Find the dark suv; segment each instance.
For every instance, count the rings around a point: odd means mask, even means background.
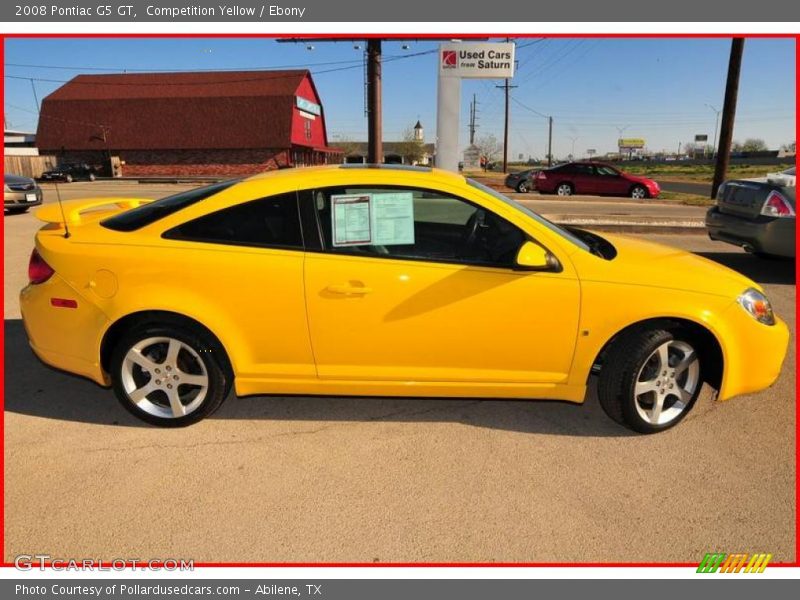
[[[45,172],[42,174],[41,179],[45,181],[59,180],[69,183],[75,180],[84,179],[82,180],[94,181],[99,173],[99,169],[86,163],[76,163],[74,164],[65,164]]]

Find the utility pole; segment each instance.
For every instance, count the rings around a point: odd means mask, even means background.
[[[470,118],[469,129],[470,135],[469,139],[470,141],[470,145],[474,145],[475,134],[477,127],[476,123],[477,103],[476,94],[473,94],[473,99],[470,105]]]
[[[503,167],[503,172],[507,172],[508,156],[509,119],[510,105],[510,90],[519,86],[511,86],[507,77],[502,86],[495,86],[496,88],[505,89],[505,108],[504,131]]]
[[[548,146],[548,167],[552,167],[552,144],[553,122],[553,117],[549,115],[548,119],[549,123]]]
[[[723,109],[721,128],[714,175],[711,192],[711,199],[715,198],[719,187],[726,177],[732,141],[741,66],[744,44],[744,38],[736,37],[732,39]]]
[[[368,162],[380,165],[383,161],[382,138],[382,119],[381,64],[382,44],[380,39],[373,39],[367,41],[368,119]]]

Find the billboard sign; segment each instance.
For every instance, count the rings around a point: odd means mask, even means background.
[[[708,135],[706,134],[696,134],[694,140],[697,143],[707,143],[708,141]]]
[[[645,140],[638,138],[619,138],[618,141],[618,148],[637,149],[644,148],[645,144]]]
[[[441,44],[439,52],[439,77],[477,78],[498,79],[513,77],[515,64],[515,44],[510,42],[502,43],[453,43]]]

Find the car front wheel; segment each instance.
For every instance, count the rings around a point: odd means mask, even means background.
[[[701,366],[697,351],[689,339],[685,339],[680,334],[660,329],[633,330],[620,336],[609,350],[603,362],[598,384],[598,398],[605,412],[615,421],[635,431],[642,433],[655,433],[673,427],[686,416],[694,405],[702,387]]]
[[[521,182],[517,185],[516,191],[520,193],[527,193],[529,190],[528,184],[525,181]]]
[[[630,197],[634,199],[646,199],[649,195],[647,190],[644,186],[636,185],[631,189],[630,193]]]
[[[230,387],[230,377],[226,371],[219,347],[203,333],[166,324],[136,326],[121,337],[112,354],[110,364],[113,388],[118,399],[127,410],[140,419],[159,426],[176,427],[192,424],[213,413],[223,402]]]
[[[73,178],[72,175],[68,175],[70,174],[66,175],[64,179],[66,183],[71,183],[73,182]]]

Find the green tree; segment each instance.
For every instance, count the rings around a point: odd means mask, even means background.
[[[414,131],[412,127],[408,127],[404,130],[403,139],[398,145],[398,152],[408,164],[416,164],[422,161],[425,152],[424,141],[416,139]]]
[[[748,138],[742,145],[742,151],[747,152],[752,152],[765,151],[769,149],[763,139],[757,138]]]

